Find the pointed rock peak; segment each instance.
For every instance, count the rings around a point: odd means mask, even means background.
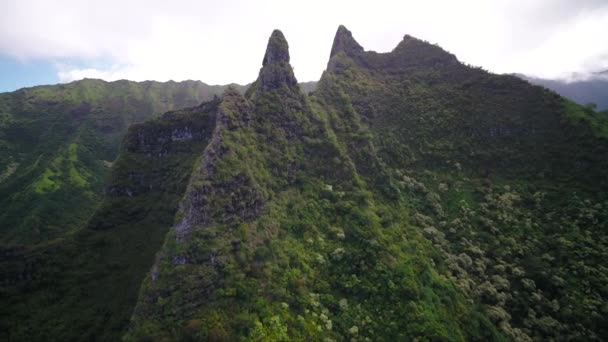
[[[289,53],[289,47],[287,42],[281,31],[274,30],[268,42],[268,46],[263,61],[263,67],[261,68],[257,83],[260,85],[262,90],[273,90],[281,88],[284,85],[291,88],[297,87],[297,81],[294,75],[293,70],[289,62],[290,58]],[[251,95],[253,90],[251,91],[248,90],[247,94]],[[253,85],[252,89],[257,88]]]
[[[289,52],[289,47],[286,39],[281,31],[275,29],[272,33],[269,39],[265,55],[263,61],[263,66],[271,64],[284,62],[288,64],[290,59]]]
[[[436,63],[433,65],[438,65],[437,63],[453,64],[458,62],[457,58],[452,54],[448,52],[436,44],[432,44],[427,41],[406,34],[403,39],[395,48],[392,52],[394,56],[402,56],[398,58],[403,58],[403,56],[410,56],[409,59],[414,58],[419,62],[426,61],[430,63]]]
[[[405,47],[409,44],[421,43],[422,44],[429,44],[425,42],[424,41],[410,35],[406,34],[405,34],[401,42],[400,41],[396,48],[397,49],[403,48]]]
[[[364,50],[356,41],[353,37],[351,32],[344,26],[340,25],[336,33],[332,47],[331,51],[330,58],[339,52],[342,51],[349,55],[362,53]]]

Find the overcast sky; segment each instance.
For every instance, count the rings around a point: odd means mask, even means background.
[[[201,80],[209,84],[248,83],[257,77],[267,40],[273,29],[280,28],[289,42],[293,65],[299,81],[317,80],[326,66],[334,34],[339,24],[344,24],[365,49],[383,52],[392,50],[406,33],[439,45],[453,53],[462,61],[498,73],[518,72],[549,78],[557,78],[573,72],[584,73],[608,69],[608,0],[529,0],[389,1],[385,0],[347,1],[314,0],[298,1],[281,0],[271,1],[119,0],[88,1],[84,0],[1,0],[0,5],[0,91],[12,90],[24,85],[64,82],[84,78],[147,80]]]

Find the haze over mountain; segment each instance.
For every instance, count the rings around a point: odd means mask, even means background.
[[[606,71],[585,75],[572,74],[570,79],[545,79],[519,74],[514,74],[534,84],[543,86],[556,92],[560,95],[575,101],[582,105],[593,104],[597,105],[597,111],[603,111],[608,109],[608,70]]]
[[[87,340],[165,341],[410,340],[607,340],[608,238],[608,117],[513,76],[499,75],[466,65],[441,48],[407,34],[391,52],[366,51],[343,25],[335,33],[326,68],[315,89],[308,96],[293,74],[289,46],[281,30],[271,32],[257,78],[243,94],[233,87],[210,88],[201,83],[143,83],[88,80],[63,86],[31,88],[0,96],[2,172],[3,208],[0,257],[0,337],[9,341]]]

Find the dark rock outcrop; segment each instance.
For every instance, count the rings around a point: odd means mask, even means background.
[[[290,58],[289,53],[289,46],[280,30],[274,30],[268,42],[267,49],[263,61],[263,66],[260,71],[258,81],[261,89],[266,91],[281,88],[279,87],[285,86],[292,88],[297,87],[297,81],[293,72],[293,70],[289,63]]]
[[[251,104],[234,89],[230,88],[225,91],[222,103],[218,108],[215,126],[209,145],[205,148],[199,169],[193,175],[185,198],[180,204],[181,219],[175,224],[176,240],[180,242],[184,241],[193,229],[198,226],[206,226],[213,221],[215,212],[224,212],[221,222],[229,224],[241,220],[249,220],[255,217],[261,212],[263,205],[263,200],[251,185],[249,180],[239,176],[226,180],[220,180],[218,174],[218,165],[229,151],[224,138],[228,132],[248,126],[251,114]],[[229,199],[221,204],[218,198]]]
[[[263,61],[263,67],[270,64],[281,63],[289,63],[290,60],[288,44],[284,36],[280,30],[274,30],[270,38],[268,43],[266,52]]]
[[[348,69],[353,62],[357,65],[365,68],[394,74],[407,72],[410,69],[425,67],[442,68],[448,68],[459,64],[457,58],[452,54],[437,46],[416,38],[409,35],[405,35],[400,43],[390,52],[380,53],[373,51],[365,51],[357,42],[353,37],[350,31],[341,25],[337,30],[334,40],[327,69],[328,71],[340,74],[343,70]],[[342,52],[342,57],[338,56]]]
[[[347,28],[342,25],[340,25],[336,33],[331,50],[330,58],[340,52],[344,52],[348,55],[352,56],[354,55],[358,55],[364,52],[363,47],[357,43],[357,42],[353,37],[351,32]]]

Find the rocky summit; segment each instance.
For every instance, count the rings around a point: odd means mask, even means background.
[[[338,27],[327,68],[313,91],[307,95],[298,84],[289,61],[289,45],[280,30],[271,33],[258,78],[243,94],[230,86],[208,101],[130,125],[104,185],[104,197],[81,227],[46,243],[8,246],[1,251],[1,333],[11,341],[62,340],[186,341],[461,341],[604,340],[608,338],[608,270],[603,263],[608,256],[608,177],[603,171],[608,165],[608,118],[513,76],[499,75],[466,65],[440,47],[406,35],[391,53],[366,52],[343,25]],[[67,148],[57,164],[69,169],[80,152]]]
[[[342,25],[340,25],[334,39],[330,54],[330,58],[340,52],[344,52],[348,55],[354,56],[360,54],[364,52],[364,50],[354,39],[351,32],[347,28]]]
[[[297,81],[293,73],[293,69],[289,63],[290,58],[288,44],[281,31],[275,29],[269,39],[267,49],[263,61],[263,66],[260,72],[257,83],[264,90],[269,90],[278,88],[282,86],[295,87],[297,83]]]

